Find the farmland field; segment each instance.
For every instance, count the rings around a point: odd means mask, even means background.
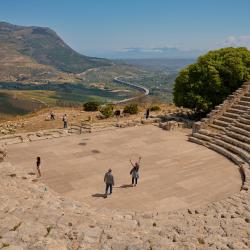
[[[102,103],[115,101],[124,99],[132,96],[136,94],[136,91],[119,91],[115,92],[109,89],[103,89],[89,88],[79,84],[62,84],[34,85],[30,84],[26,85],[20,84],[14,83],[16,84],[7,84],[4,88],[0,89],[0,113],[8,115],[22,115],[31,112],[35,111],[44,107],[65,106],[79,106],[86,102],[91,101],[96,101]]]

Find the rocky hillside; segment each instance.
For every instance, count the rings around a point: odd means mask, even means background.
[[[1,81],[21,81],[28,80],[33,78],[38,79],[53,79],[53,78],[69,80],[73,76],[67,73],[79,73],[91,68],[108,65],[111,63],[108,60],[83,56],[72,49],[52,30],[48,28],[38,27],[27,27],[14,25],[0,21],[0,77]]]

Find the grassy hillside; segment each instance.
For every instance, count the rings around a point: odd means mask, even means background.
[[[3,22],[0,22],[0,79],[8,81],[37,80],[55,80],[72,81],[76,80],[75,75],[69,73],[79,73],[91,68],[110,65],[110,61],[104,59],[88,57],[78,53],[72,49],[52,30],[48,28],[36,27],[27,27],[14,25]]]

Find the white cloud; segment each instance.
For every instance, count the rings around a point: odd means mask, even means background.
[[[228,46],[235,47],[248,47],[246,48],[250,49],[250,35],[246,35],[242,36],[231,36],[226,39],[222,44],[224,47],[230,47]]]

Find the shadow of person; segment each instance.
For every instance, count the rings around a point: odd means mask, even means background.
[[[91,152],[96,154],[101,152],[98,150],[94,150],[96,149],[92,150]]]
[[[125,184],[123,185],[122,185],[118,188],[129,188],[134,186],[131,184]]]
[[[95,193],[97,194],[92,194],[92,197],[103,198],[107,198],[107,195],[102,193]]]
[[[86,146],[87,144],[88,143],[82,142],[80,142],[79,145]]]

